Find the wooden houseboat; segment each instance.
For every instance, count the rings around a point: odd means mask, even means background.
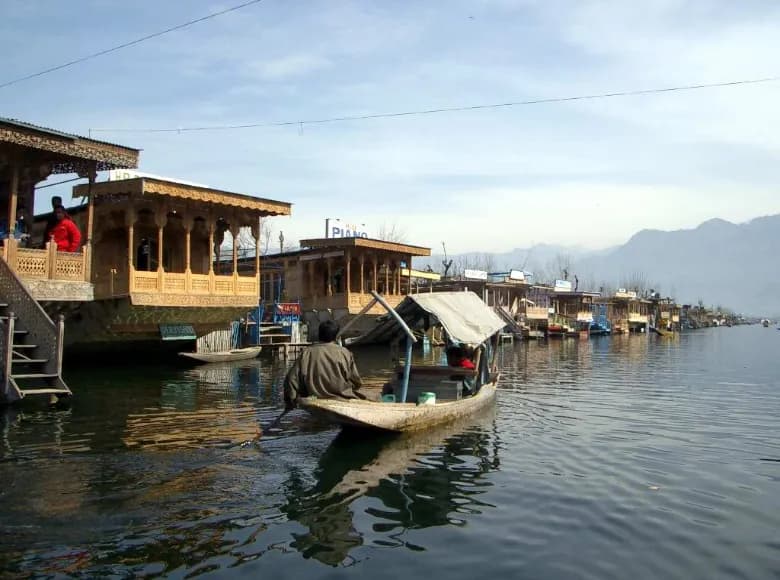
[[[57,252],[56,245],[30,237],[23,223],[30,223],[36,199],[36,185],[54,174],[74,174],[94,183],[98,171],[137,167],[139,150],[91,139],[6,118],[0,118],[0,221],[4,222],[0,258],[0,336],[0,403],[18,400],[29,394],[59,396],[71,394],[61,377],[64,336],[64,321],[56,316],[53,320],[36,300],[42,296],[49,296],[53,300],[93,300],[90,278],[91,256],[89,243],[76,253]]]
[[[430,256],[430,248],[361,237],[303,239],[299,242],[302,249],[263,257],[261,285],[268,290],[262,295],[280,301],[296,300],[300,302],[304,320],[311,326],[330,317],[345,322],[361,312],[373,299],[372,290],[382,294],[391,306],[396,307],[406,295],[418,291],[430,291],[430,286],[415,284],[413,280],[432,274],[412,270],[412,259],[417,256]],[[374,305],[362,320],[363,326],[372,324],[376,317],[385,312],[380,305]],[[354,330],[358,334],[367,328],[358,325]]]
[[[144,176],[113,181],[96,182],[98,171],[135,168],[138,164],[138,150],[0,118],[0,202],[6,202],[5,223],[15,223],[19,207],[33,209],[36,184],[54,173],[75,173],[88,181],[73,188],[73,197],[83,203],[71,212],[82,236],[79,252],[63,252],[43,239],[43,222],[35,223],[24,241],[12,236],[3,240],[0,274],[0,300],[16,315],[17,325],[58,354],[63,348],[123,348],[126,343],[170,344],[167,339],[198,336],[224,326],[258,304],[260,282],[259,259],[250,272],[238,272],[236,244],[231,261],[219,260],[219,250],[227,232],[236,238],[241,227],[250,229],[256,250],[259,244],[260,219],[266,216],[290,215],[291,204],[171,180]],[[60,345],[54,343],[64,335],[54,327],[59,315],[64,315],[68,328]],[[42,335],[54,336],[44,342]]]
[[[522,272],[518,270],[492,273],[474,271],[479,277],[469,277],[464,275],[439,281],[433,285],[433,292],[467,291],[475,293],[505,321],[507,330],[519,335],[523,333],[524,329],[522,320],[526,310],[528,292],[532,285],[527,282]]]
[[[183,336],[199,336],[223,327],[230,321],[243,316],[258,305],[260,290],[259,230],[262,217],[289,215],[291,204],[166,179],[138,177],[127,179],[75,186],[74,198],[88,197],[87,244],[92,246],[92,265],[89,279],[93,286],[94,300],[75,309],[71,306],[70,343],[82,345],[107,345],[131,342],[153,344]],[[239,233],[245,227],[251,234],[256,257],[252,271],[240,272],[238,267]],[[220,249],[228,232],[233,240],[231,261],[221,260]],[[45,303],[48,309],[58,305]]]
[[[599,292],[576,291],[571,289],[571,284],[564,284],[565,281],[558,281],[555,286],[551,298],[553,312],[548,323],[548,336],[561,336],[572,335],[582,332],[589,333],[594,322],[594,303],[600,296]]]
[[[524,329],[524,334],[530,338],[541,338],[547,335],[549,320],[551,314],[552,302],[553,288],[549,286],[539,285],[533,285],[528,290],[526,298],[521,301],[519,311],[520,315],[519,317]]]
[[[650,301],[640,298],[636,292],[623,289],[619,289],[614,295],[601,301],[607,304],[607,316],[612,328],[612,332],[616,334],[635,332],[646,332],[649,324],[649,317]]]
[[[662,298],[658,296],[654,296],[649,299],[650,325],[654,328],[661,332],[679,332],[681,329],[681,306],[677,304],[673,298]]]

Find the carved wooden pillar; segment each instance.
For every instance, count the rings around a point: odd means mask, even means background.
[[[9,195],[8,216],[7,226],[9,239],[13,237],[16,222],[17,202],[20,175],[19,166],[19,160],[15,157],[13,157],[11,163],[11,178]]]
[[[360,265],[360,276],[359,278],[360,282],[360,286],[359,290],[361,294],[365,294],[365,277],[364,273],[365,261],[365,256],[362,252],[359,259]]]
[[[372,255],[373,272],[372,289],[374,291],[378,291],[378,260],[376,255]]]
[[[326,259],[327,263],[327,296],[333,296],[332,279],[332,261],[331,257]]]
[[[255,274],[259,279],[260,273],[260,261],[261,247],[260,242],[261,222],[261,218],[258,218],[258,221],[256,225],[252,226],[252,234],[255,240]]]
[[[348,249],[345,253],[346,266],[345,273],[345,294],[347,297],[347,301],[349,295],[351,291],[351,253]]]
[[[305,263],[308,269],[309,291],[309,296],[313,298],[317,298],[318,294],[315,282],[314,275],[315,265],[314,261],[309,261]]]
[[[209,263],[208,272],[210,276],[214,276],[214,254],[215,232],[215,223],[211,219],[208,226],[209,228],[209,238],[208,261]]]
[[[132,205],[128,205],[125,216],[125,220],[128,228],[128,291],[132,292],[134,288],[135,273],[134,260],[135,247],[134,242],[134,231],[135,213]]]
[[[396,262],[396,294],[401,296],[402,292],[402,279],[400,262]]]
[[[97,175],[96,162],[93,162],[88,165],[85,175],[83,172],[79,172],[79,177],[88,177],[87,191],[88,201],[87,212],[86,235],[86,245],[91,246],[93,238],[94,210],[94,204],[92,190]]]
[[[164,208],[162,209],[158,209],[158,214],[155,221],[158,228],[158,250],[157,254],[158,264],[158,272],[163,272],[163,262],[164,250],[163,246],[164,242],[164,228],[167,222],[167,216],[164,212]]]
[[[194,220],[188,216],[185,216],[183,220],[184,225],[185,229],[185,273],[189,275],[191,272],[191,232],[194,226]]]
[[[385,257],[384,261],[385,273],[385,294],[389,294],[390,292],[390,285],[389,272],[390,266],[389,262]]]
[[[237,226],[231,225],[229,230],[231,234],[232,238],[232,271],[234,278],[238,273],[238,236],[240,228]],[[232,221],[235,223],[235,220]]]
[[[167,206],[164,204],[160,204],[156,209],[155,220],[158,230],[158,249],[157,253],[158,265],[157,271],[158,275],[157,290],[159,293],[163,293],[165,289],[164,251],[164,229],[167,223]]]

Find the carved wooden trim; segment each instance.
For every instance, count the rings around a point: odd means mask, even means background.
[[[42,128],[17,126],[16,124],[7,124],[0,120],[0,144],[5,143],[55,154],[51,157],[52,173],[70,173],[84,170],[84,161],[95,162],[95,169],[99,171],[122,168],[134,168],[138,166],[139,151],[131,148],[52,131]]]
[[[142,177],[126,180],[103,182],[93,185],[92,192],[98,196],[117,195],[122,193],[153,194],[206,203],[261,212],[267,215],[291,215],[291,204],[289,203],[253,197],[248,195],[180,183]],[[83,197],[87,192],[86,183],[73,187],[73,197]],[[251,222],[239,225],[251,225]]]

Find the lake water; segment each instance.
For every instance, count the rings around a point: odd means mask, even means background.
[[[219,577],[330,578],[366,574],[372,579],[426,577],[456,580],[492,575],[509,578],[780,578],[780,331],[755,326],[698,330],[670,340],[645,335],[504,345],[500,353],[502,381],[495,410],[463,423],[413,436],[350,439],[296,411],[254,443],[228,445],[238,435],[251,439],[258,425],[268,426],[279,413],[284,364],[264,358],[239,366],[213,366],[189,369],[144,366],[140,361],[128,369],[72,370],[65,375],[76,395],[69,409],[50,409],[34,404],[0,411],[0,574],[25,575]],[[357,352],[364,374],[375,374],[388,365],[380,352]]]

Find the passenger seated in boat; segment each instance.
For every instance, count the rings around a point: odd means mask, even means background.
[[[296,408],[300,397],[316,396],[322,398],[339,398],[348,399],[365,398],[362,394],[357,392],[362,382],[352,354],[349,350],[335,343],[339,330],[338,322],[330,320],[321,323],[319,327],[319,343],[308,347],[293,364],[284,381],[285,410]]]
[[[458,367],[473,370],[477,367],[475,365],[467,356],[465,348],[461,346],[451,346],[446,350],[448,365],[452,367]]]
[[[446,351],[448,366],[462,368],[470,370],[475,370],[476,366],[473,361],[469,358],[466,347],[454,345],[449,347]],[[463,395],[474,394],[474,380],[469,378],[462,378],[463,390]],[[458,379],[461,377],[452,377]]]

